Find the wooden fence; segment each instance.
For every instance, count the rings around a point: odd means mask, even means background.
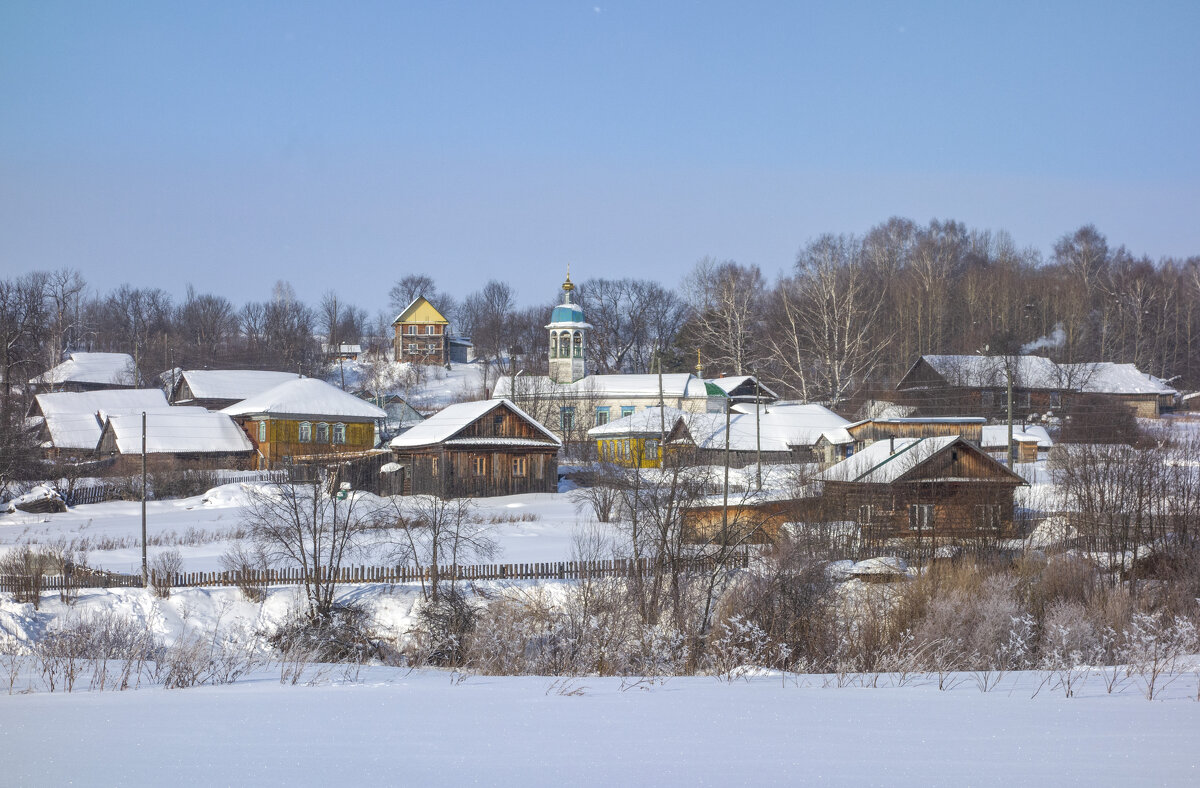
[[[533,580],[574,580],[629,577],[671,567],[662,567],[648,559],[614,559],[608,560],[441,566],[436,570],[438,581]],[[242,572],[186,572],[172,575],[169,585],[173,587],[261,587],[273,585],[299,585],[308,582],[322,582],[325,578],[320,570],[306,572],[298,568]],[[390,567],[353,566],[341,568],[336,581],[340,583],[387,583],[392,584],[430,582],[435,574],[431,567],[396,566]],[[72,577],[48,576],[42,578],[41,590],[58,591],[71,588],[139,587],[143,585],[141,575],[105,574]],[[681,559],[673,569],[688,573],[712,571],[719,564],[711,559]],[[29,578],[16,576],[0,576],[0,592],[13,592],[28,588]],[[724,569],[741,569],[749,566],[748,552],[742,551],[727,558],[721,565]]]

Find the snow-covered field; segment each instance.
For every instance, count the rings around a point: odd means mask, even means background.
[[[0,554],[20,543],[48,544],[62,539],[85,550],[89,566],[120,572],[140,573],[141,503],[118,501],[78,506],[67,512],[54,514],[0,513]],[[246,500],[243,484],[228,484],[192,498],[147,503],[147,526],[151,557],[157,549],[178,548],[184,560],[184,571],[215,571],[221,568],[219,560],[237,533]],[[505,496],[478,500],[474,515],[491,524],[500,549],[496,561],[506,563],[570,560],[573,534],[582,518],[568,493]],[[354,557],[354,564],[379,565],[387,563],[383,549],[368,549]]]
[[[149,784],[190,785],[349,785],[763,785],[1196,785],[1200,778],[1200,709],[1193,677],[1180,678],[1160,702],[1147,702],[1134,691],[1108,696],[1098,680],[1086,685],[1078,698],[1042,693],[1031,699],[1038,681],[1034,674],[1014,674],[993,691],[982,695],[967,676],[953,691],[939,691],[929,682],[901,687],[823,687],[821,676],[783,682],[775,675],[725,685],[711,678],[677,678],[648,689],[622,689],[621,679],[573,680],[562,695],[549,677],[470,677],[458,684],[446,672],[367,668],[349,683],[335,671],[315,686],[281,686],[277,675],[266,671],[232,685],[181,690],[146,689],[124,692],[35,694],[0,698],[0,783],[11,786]]]

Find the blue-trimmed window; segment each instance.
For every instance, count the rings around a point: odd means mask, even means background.
[[[601,406],[596,408],[595,417],[595,426],[600,426],[608,424],[610,420],[610,408],[607,406]]]
[[[635,406],[621,406],[621,417],[623,418],[631,415],[635,412],[636,408]]]
[[[299,426],[299,430],[298,441],[304,443],[308,443],[312,441],[312,423],[305,421],[307,422],[301,422]]]
[[[564,406],[560,408],[560,430],[565,433],[573,430],[574,426],[575,407],[571,406]]]
[[[346,428],[344,423],[336,423],[333,427],[333,444],[345,444],[346,440]]]
[[[329,425],[326,423],[318,423],[316,426],[316,443],[329,443]]]

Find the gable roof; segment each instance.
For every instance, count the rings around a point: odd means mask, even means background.
[[[133,385],[134,360],[130,355],[122,353],[104,353],[72,352],[67,360],[48,370],[30,381],[33,385],[60,385],[66,383],[80,383],[104,385]]]
[[[393,324],[405,322],[434,323],[449,324],[449,322],[423,295],[419,295],[393,319]]]
[[[177,390],[185,381],[192,395],[192,399],[241,401],[266,391],[283,383],[302,378],[298,373],[288,372],[256,370],[189,370],[182,372],[180,379],[176,384]],[[186,403],[191,400],[179,400]]]
[[[103,420],[110,415],[120,413],[138,413],[166,408],[168,404],[162,391],[158,389],[119,389],[82,392],[61,392],[40,394],[35,398],[33,409],[41,413],[51,448],[95,450],[100,440]]]
[[[387,418],[385,411],[353,395],[315,378],[300,378],[276,386],[220,411],[231,416],[307,416],[316,418],[372,420]]]
[[[878,441],[822,472],[814,479],[821,481],[888,484],[901,480],[905,475],[927,462],[953,445],[959,445],[976,454],[1000,470],[1013,481],[1023,484],[1025,480],[958,435],[921,438],[901,438]]]
[[[446,407],[392,440],[389,445],[394,448],[416,447],[442,443],[452,438],[467,427],[493,410],[503,407],[507,408],[537,429],[546,439],[545,443],[561,447],[561,441],[552,433],[511,401],[504,399],[487,400],[459,403]],[[497,438],[478,440],[499,443],[514,439]]]
[[[1177,391],[1161,379],[1140,371],[1135,365],[1110,362],[1091,362],[1060,364],[1041,356],[1023,355],[1015,357],[1013,385],[1022,389],[1067,390],[1107,394],[1139,394],[1174,395]],[[908,371],[896,387],[901,388],[909,377],[920,364],[926,364],[950,385],[968,388],[1002,387],[1007,385],[1006,356],[926,355],[920,357]]]
[[[228,415],[195,406],[167,407],[146,413],[146,453],[235,453],[253,451],[253,446],[246,435]],[[108,417],[102,432],[113,435],[118,453],[140,455],[142,450],[142,418],[140,414],[116,414]]]

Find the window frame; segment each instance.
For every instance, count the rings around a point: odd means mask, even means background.
[[[323,444],[329,443],[330,433],[329,428],[329,424],[325,422],[317,422],[314,434],[314,443]]]
[[[335,445],[345,445],[346,441],[346,424],[339,422],[333,425],[331,433],[331,443]]]
[[[574,406],[560,406],[560,420],[559,422],[560,430],[565,433],[574,430],[574,420],[575,410]]]
[[[312,423],[308,421],[304,421],[299,423],[298,432],[298,442],[303,443],[312,443]]]
[[[513,478],[526,478],[528,475],[528,466],[527,457],[523,455],[514,455],[512,458],[512,466],[511,470]]]

